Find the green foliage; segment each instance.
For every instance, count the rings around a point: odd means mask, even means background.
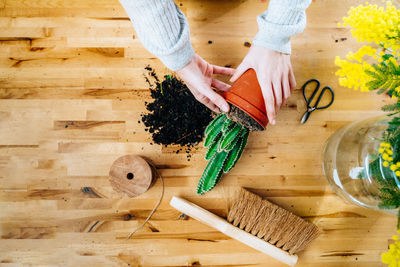
[[[365,72],[373,79],[365,85],[371,90],[378,90],[378,94],[385,92],[398,99],[396,103],[383,106],[381,110],[392,113],[388,116],[393,116],[386,129],[382,136],[383,141],[389,143],[393,149],[393,162],[395,163],[400,161],[400,116],[394,116],[400,113],[400,89],[400,66],[392,61],[393,59],[397,62],[398,58],[389,53],[387,53],[382,56],[383,61],[381,63],[372,65],[373,67],[373,71],[369,70]],[[369,171],[374,179],[380,186],[380,197],[381,203],[378,204],[379,208],[386,209],[396,209],[400,208],[400,186],[397,175],[387,167],[382,166],[383,159],[380,157],[372,161],[369,165]]]
[[[387,185],[379,189],[381,193],[380,200],[382,201],[378,205],[379,208],[384,209],[396,209],[400,207],[400,189],[397,187],[387,187]]]
[[[395,89],[400,86],[400,66],[396,66],[392,61],[389,60],[385,61],[385,60],[378,64],[373,64],[372,66],[374,70],[365,70],[366,74],[373,78],[373,79],[365,84],[371,91],[378,90],[378,93],[382,93],[386,91],[387,93],[396,97],[399,97],[399,93]],[[394,56],[390,54],[386,54],[381,57],[384,59],[388,59]],[[397,110],[400,111],[399,107]]]
[[[394,142],[393,146],[394,150],[393,156],[394,162],[399,162],[400,160],[400,139],[399,137],[392,142]]]
[[[400,102],[397,102],[397,103],[386,105],[382,107],[382,110],[386,112],[396,112],[396,113],[400,111]]]
[[[208,148],[205,159],[209,161],[199,181],[197,189],[197,194],[203,194],[213,189],[219,181],[224,173],[229,172],[235,165],[239,159],[245,147],[249,133],[249,130],[245,128],[241,125],[227,118],[225,114],[220,114],[210,123],[205,132],[206,137],[205,139],[204,146]]]
[[[398,184],[397,185],[398,179],[392,170],[388,168],[382,166],[382,158],[380,157],[372,161],[369,165],[369,172],[374,180],[379,184],[379,189],[380,193],[379,197],[380,203],[378,203],[378,207],[382,209],[400,209],[400,188]],[[400,224],[400,216],[398,222]],[[399,224],[397,228],[399,230]],[[364,179],[366,177],[366,173],[365,175]]]
[[[383,139],[391,145],[393,149],[393,153],[392,158],[393,156],[393,161],[396,162],[400,161],[400,117],[396,116],[392,118],[392,119],[388,124],[388,126],[383,135]]]

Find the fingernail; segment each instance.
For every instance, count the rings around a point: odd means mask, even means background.
[[[229,111],[229,106],[226,104],[225,103],[222,107],[222,111],[227,112]]]
[[[276,123],[275,119],[274,118],[271,122],[272,125],[275,125]]]

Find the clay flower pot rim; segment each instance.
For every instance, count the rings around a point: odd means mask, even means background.
[[[268,122],[268,120],[265,109],[265,105],[264,100],[260,86],[258,82],[256,74],[254,69],[250,68],[235,81],[229,91],[225,91],[223,95],[227,102],[235,106],[244,112],[256,121],[265,129]]]
[[[265,125],[263,125],[263,121],[258,118],[264,116],[262,112],[257,108],[249,103],[238,95],[235,94],[227,91],[225,94],[227,102],[235,106],[244,112],[252,118],[265,129]],[[268,121],[267,119],[266,124]],[[257,114],[255,115],[252,114]]]

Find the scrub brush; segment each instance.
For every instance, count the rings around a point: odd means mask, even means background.
[[[238,197],[231,207],[228,216],[227,221],[200,207],[190,202],[178,197],[173,197],[170,202],[171,206],[183,213],[212,227],[227,235],[284,263],[293,266],[297,263],[298,256],[293,254],[303,249],[313,240],[319,235],[319,229],[315,225],[272,203],[242,188],[239,193]]]

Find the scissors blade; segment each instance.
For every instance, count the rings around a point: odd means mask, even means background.
[[[311,112],[307,110],[304,114],[301,120],[301,123],[304,124],[308,119],[311,113]]]

